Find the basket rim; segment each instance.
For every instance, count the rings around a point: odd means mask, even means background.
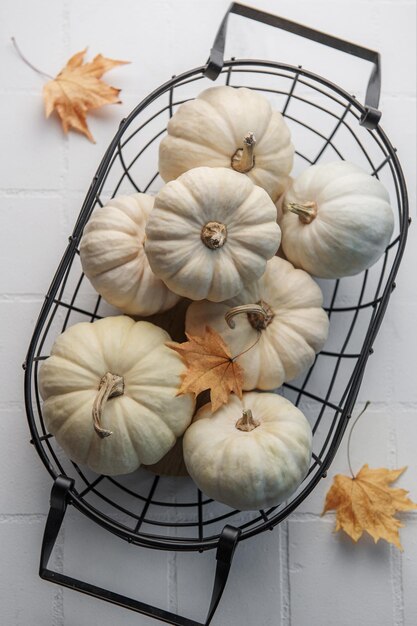
[[[377,135],[387,151],[398,180],[400,196],[400,229],[397,249],[380,299],[377,304],[373,323],[368,327],[359,357],[353,370],[351,383],[332,439],[333,443],[328,450],[316,472],[301,492],[281,511],[263,523],[251,529],[243,529],[239,541],[246,539],[275,526],[292,513],[311,492],[326,473],[335,455],[347,426],[357,397],[367,361],[387,307],[390,296],[395,285],[394,280],[398,270],[405,247],[409,222],[406,184],[400,163],[395,150],[382,128],[378,125],[375,129],[366,131]],[[141,101],[120,124],[99,165],[88,190],[65,251],[47,293],[32,335],[25,362],[24,391],[26,411],[32,443],[46,468],[54,480],[59,475],[51,463],[43,446],[36,426],[33,407],[32,386],[35,352],[49,312],[53,305],[53,301],[67,269],[75,256],[78,243],[92,207],[103,175],[126,129],[141,111],[162,95],[180,83],[192,77],[204,74],[206,66],[199,66],[173,77],[159,86]],[[127,532],[110,518],[90,505],[72,487],[69,501],[81,512],[104,528],[135,545],[156,549],[187,551],[202,551],[217,548],[219,536],[197,539],[175,537],[171,539],[142,532]],[[362,116],[367,110],[355,97],[325,78],[301,67],[267,60],[251,59],[231,59],[225,62],[221,75],[227,73],[232,67],[247,67],[249,73],[252,68],[265,67],[281,70],[300,75],[326,86],[349,102]]]

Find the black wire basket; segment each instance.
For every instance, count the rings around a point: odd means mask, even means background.
[[[46,579],[179,626],[202,626],[197,622],[48,569],[48,562],[68,503],[118,537],[139,546],[162,550],[188,551],[217,549],[217,563],[211,604],[204,624],[210,624],[226,582],[236,544],[274,527],[299,506],[326,473],[335,455],[352,413],[367,362],[387,306],[404,249],[409,221],[406,186],[396,152],[379,124],[380,116],[378,109],[380,88],[379,55],[375,52],[252,8],[232,3],[222,22],[207,64],[174,77],[146,97],[121,124],[106,152],[88,191],[67,248],[47,294],[29,348],[25,365],[25,398],[32,443],[54,481],[41,554],[40,575]],[[67,459],[44,424],[38,385],[39,364],[46,358],[56,337],[70,325],[80,321],[92,321],[115,312],[99,298],[82,274],[78,246],[85,226],[93,210],[117,194],[159,190],[163,182],[156,171],[159,139],[165,134],[167,122],[180,104],[193,98],[211,81],[238,87],[245,86],[265,94],[275,109],[281,110],[291,131],[296,148],[295,175],[311,164],[339,159],[352,161],[382,181],[389,191],[396,220],[393,238],[379,262],[358,276],[336,280],[319,281],[324,295],[324,306],[331,320],[329,339],[310,370],[300,378],[284,385],[281,392],[303,410],[310,422],[314,433],[312,463],[304,482],[289,501],[267,510],[241,513],[207,498],[186,478],[169,478],[155,475],[145,469],[117,478],[94,474]],[[230,12],[288,31],[372,62],[373,66],[364,105],[337,85],[302,68],[270,61],[247,59],[223,60],[227,21]]]

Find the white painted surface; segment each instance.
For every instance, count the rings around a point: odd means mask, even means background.
[[[39,0],[34,3],[4,0],[1,7],[0,34],[1,149],[0,160],[1,229],[2,233],[0,291],[2,397],[0,440],[0,622],[6,626],[86,626],[92,624],[151,625],[152,620],[41,581],[37,576],[37,564],[51,481],[30,444],[23,405],[22,363],[40,307],[96,167],[121,118],[155,86],[186,69],[204,63],[228,0],[157,0],[151,3],[140,0]],[[334,517],[320,518],[324,495],[335,472],[348,472],[345,438],[328,476],[287,522],[272,533],[266,533],[239,546],[228,587],[212,626],[351,626],[411,626],[417,623],[417,566],[416,547],[417,517],[413,512],[403,516],[407,526],[400,531],[405,552],[366,540],[355,546],[345,537],[332,535]],[[417,388],[415,377],[417,294],[415,279],[417,236],[413,227],[396,289],[365,375],[357,408],[368,398],[373,404],[356,429],[352,444],[352,462],[356,469],[366,462],[373,466],[410,466],[398,484],[408,489],[417,500]],[[256,6],[381,51],[383,75],[383,126],[397,149],[408,183],[413,217],[416,197],[415,112],[415,1],[398,0],[320,0],[316,2],[257,0]],[[135,549],[99,529],[76,512],[70,511],[52,565],[69,573],[201,620],[208,606],[214,566],[212,553],[176,555]],[[90,117],[89,125],[97,141],[96,146],[76,134],[64,137],[56,119],[44,120],[41,99],[42,80],[18,59],[9,41],[13,34],[32,63],[55,75],[70,55],[89,44],[90,53],[131,60],[132,64],[112,72],[111,82],[122,88],[123,105],[110,107]],[[369,68],[356,61],[258,25],[235,18],[231,21],[229,55],[278,59],[317,71],[362,97]]]

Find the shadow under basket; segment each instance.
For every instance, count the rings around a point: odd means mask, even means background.
[[[41,553],[40,576],[46,579],[178,626],[200,626],[210,624],[226,583],[236,545],[266,530],[271,530],[300,505],[326,473],[335,455],[352,413],[367,362],[387,306],[404,249],[409,221],[406,186],[396,152],[379,124],[380,114],[378,108],[380,88],[379,55],[374,52],[267,13],[233,2],[220,26],[208,63],[173,78],[146,97],[120,125],[100,164],[86,196],[67,248],[56,272],[37,321],[25,364],[25,401],[32,442],[54,481]],[[44,425],[38,383],[39,365],[48,355],[54,341],[68,326],[81,321],[93,321],[113,312],[97,295],[82,274],[78,246],[85,226],[93,210],[119,193],[156,192],[163,184],[157,170],[159,141],[165,135],[167,122],[181,103],[196,97],[212,81],[237,87],[245,86],[264,94],[275,109],[281,111],[291,131],[296,149],[294,175],[311,164],[339,159],[352,161],[383,182],[389,192],[395,216],[393,239],[377,264],[360,275],[340,280],[318,280],[324,295],[324,306],[331,320],[329,339],[310,370],[298,379],[284,385],[280,392],[303,410],[313,429],[313,451],[311,467],[303,483],[289,501],[271,509],[241,513],[205,497],[188,478],[172,478],[156,475],[143,468],[132,474],[115,478],[95,474],[68,460]],[[48,562],[68,504],[110,532],[135,545],[159,550],[192,551],[216,550],[216,566],[211,604],[204,622],[198,622],[48,569]],[[228,13],[234,13],[290,32],[372,62],[373,66],[364,105],[337,85],[300,67],[269,61],[250,59],[223,60]]]

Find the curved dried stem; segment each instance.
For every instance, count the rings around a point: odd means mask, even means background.
[[[111,398],[123,395],[124,391],[124,378],[109,372],[104,375],[100,381],[98,392],[95,398],[92,409],[92,415],[94,428],[97,434],[102,438],[112,435],[112,431],[102,428],[101,423],[102,415],[107,401]]]
[[[235,329],[235,321],[232,319],[236,316],[242,314],[254,314],[258,315],[262,317],[266,320],[268,315],[264,308],[260,305],[256,304],[247,304],[234,307],[227,311],[224,317],[225,317],[226,322],[231,329]]]
[[[247,173],[254,167],[255,161],[254,153],[254,149],[256,142],[255,136],[252,132],[248,132],[245,136],[243,140],[243,149],[239,148],[232,157],[231,161],[231,165],[234,170],[241,173]]]
[[[27,65],[34,71],[40,75],[52,80],[54,79],[54,77],[42,71],[37,68],[30,62],[28,60],[23,54],[20,49],[16,41],[15,37],[12,36],[11,39],[12,43],[18,54],[25,64]]]
[[[354,428],[358,421],[362,416],[365,412],[371,403],[370,401],[366,401],[364,408],[362,410],[356,418],[352,425],[352,426],[349,433],[347,444],[347,456],[349,468],[352,476],[353,479],[355,476],[352,468],[350,454],[350,445],[352,433]]]

